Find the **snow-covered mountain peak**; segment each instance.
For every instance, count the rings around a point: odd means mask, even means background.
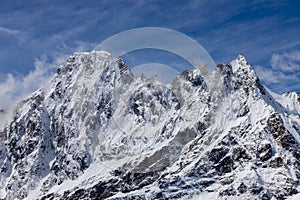
[[[300,143],[299,94],[291,93],[276,96],[266,90],[242,54],[230,63],[218,65],[210,77],[203,76],[198,68],[184,72],[176,77],[172,84],[164,84],[154,78],[134,77],[124,61],[120,58],[112,58],[108,52],[73,53],[59,69],[47,87],[39,90],[18,105],[14,118],[0,135],[0,179],[0,198],[7,199],[188,199],[193,197],[219,199],[229,198],[268,199],[274,198],[281,199],[299,192],[300,164],[299,141]]]
[[[89,56],[96,56],[104,58],[112,58],[111,54],[109,52],[105,51],[101,50],[103,51],[99,51],[83,52],[74,52],[73,55],[76,56],[86,55]]]
[[[241,101],[246,101],[250,97],[254,99],[263,98],[267,101],[271,101],[272,97],[268,93],[259,79],[251,65],[248,63],[244,56],[240,54],[237,58],[225,64],[218,64],[213,72],[211,80],[214,80],[210,84],[210,90],[217,94],[219,100],[222,96],[222,92],[226,96],[230,95],[234,95],[234,99],[235,98],[239,97]]]
[[[230,62],[233,70],[233,72],[242,71],[246,72],[247,70],[247,72],[251,71],[255,71],[253,69],[248,62],[244,56],[245,55],[239,54],[237,58],[236,58],[232,61]]]
[[[282,95],[291,99],[296,103],[296,102],[300,103],[300,93],[294,92],[287,92]]]
[[[106,67],[114,67],[116,66],[111,64],[115,61],[116,61],[108,52],[104,51],[94,51],[90,52],[75,52],[70,56],[68,57],[66,62],[60,67],[56,70],[58,75],[66,73],[70,75],[71,74],[76,75],[74,74],[78,72],[82,72],[90,75],[95,72],[99,72],[105,68]]]
[[[241,52],[237,57],[236,60],[238,60],[241,65],[243,65],[248,64],[249,66],[248,62],[245,57]]]

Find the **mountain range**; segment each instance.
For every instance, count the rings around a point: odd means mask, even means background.
[[[290,92],[278,95],[264,86],[249,63],[242,54],[230,62],[217,65],[212,73],[204,75],[198,67],[178,74],[170,84],[166,84],[155,78],[135,77],[122,58],[113,58],[108,52],[100,51],[73,53],[58,69],[49,83],[18,104],[12,120],[0,133],[0,199],[7,199],[155,199],[274,199],[299,198],[300,162],[300,93]]]

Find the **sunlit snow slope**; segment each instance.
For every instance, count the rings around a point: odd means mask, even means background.
[[[93,52],[87,53],[75,53],[59,68],[48,86],[37,91],[18,105],[12,121],[0,134],[0,198],[5,199],[189,199],[281,199],[297,195],[300,175],[300,95],[292,92],[279,95],[273,93],[264,87],[252,68],[241,54],[232,62],[217,65],[210,78],[203,78],[199,69],[184,72],[176,77],[171,84],[164,84],[155,78],[134,77],[122,59],[113,59],[108,52]]]

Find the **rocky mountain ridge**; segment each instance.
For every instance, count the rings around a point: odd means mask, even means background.
[[[225,199],[282,199],[299,193],[300,135],[300,102],[298,93],[275,94],[265,88],[242,54],[229,63],[217,65],[209,79],[202,76],[200,70],[196,68],[178,75],[171,84],[163,84],[155,78],[134,77],[122,59],[113,59],[108,52],[95,52],[75,53],[59,68],[48,86],[35,92],[32,96],[19,104],[13,120],[1,133],[0,167],[1,198],[6,199],[185,199],[196,198]]]

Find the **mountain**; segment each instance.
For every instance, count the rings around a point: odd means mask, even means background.
[[[226,64],[218,64],[210,76],[202,76],[199,68],[184,72],[176,77],[171,84],[164,84],[155,78],[135,77],[122,59],[113,59],[109,53],[100,50],[87,53],[73,53],[59,69],[49,84],[18,104],[13,120],[0,133],[0,183],[2,199],[185,199],[282,199],[299,196],[300,164],[300,95],[292,92],[278,95],[265,88],[243,55]]]

